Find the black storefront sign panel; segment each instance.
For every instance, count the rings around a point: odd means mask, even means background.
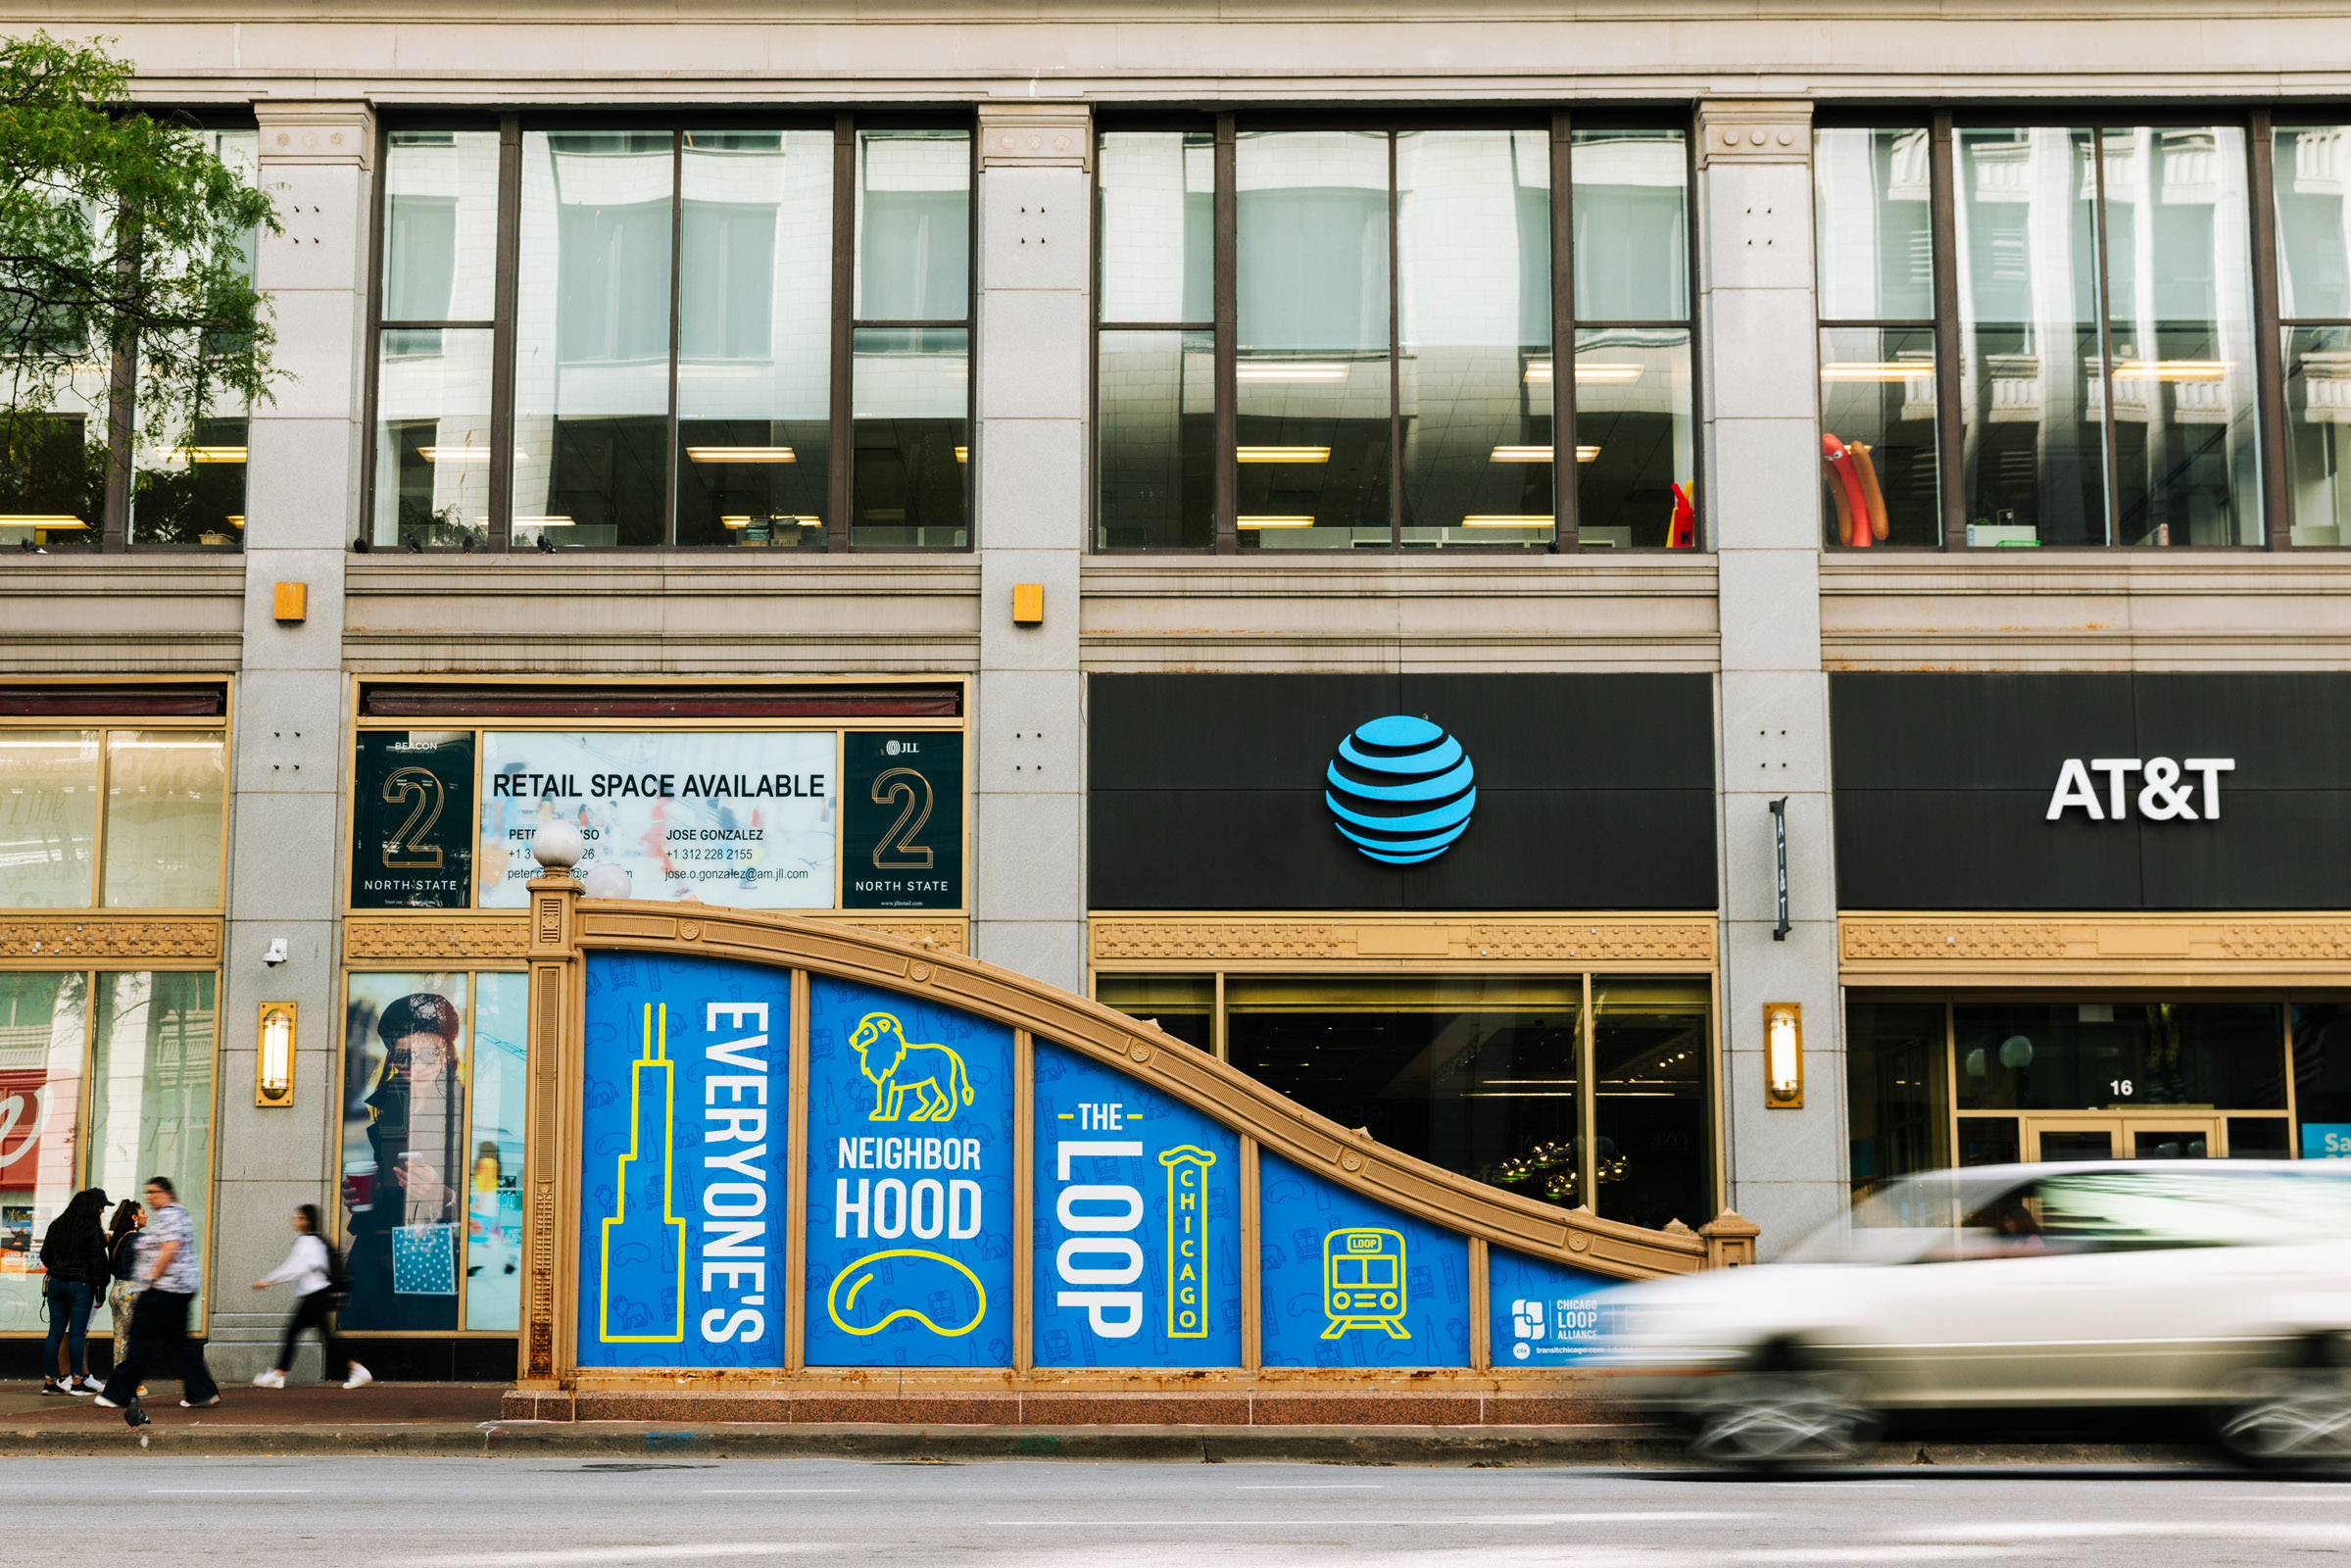
[[[474,802],[474,738],[471,732],[362,730],[357,737],[351,906],[357,908],[464,908],[471,904]]]
[[[2032,909],[2064,910],[2325,908],[2351,906],[2351,883],[2339,870],[2351,858],[2351,675],[2095,673],[1854,673],[1831,676],[1838,905],[1847,909]]]
[[[1095,675],[1090,682],[1090,905],[1101,909],[1496,909],[1713,908],[1715,898],[1712,711],[1708,678],[1694,675]],[[1326,798],[1326,773],[1343,741],[1364,724],[1394,714],[1424,719],[1457,743],[1474,770],[1475,808],[1459,837],[1417,864],[1384,864],[1344,836]]]
[[[956,909],[963,904],[963,736],[957,732],[918,731],[882,734],[854,732],[845,735],[843,907],[870,909]]]

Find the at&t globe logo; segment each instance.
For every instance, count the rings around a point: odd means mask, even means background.
[[[1398,865],[1421,863],[1441,854],[1465,832],[1476,804],[1473,766],[1459,741],[1429,719],[1408,715],[1390,715],[1362,723],[1344,739],[1326,772],[1326,801],[1339,831],[1374,860]]]

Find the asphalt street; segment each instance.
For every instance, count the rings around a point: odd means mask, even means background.
[[[1692,1473],[1504,1469],[1358,1469],[1298,1465],[1123,1465],[1045,1462],[974,1464],[758,1461],[697,1463],[366,1458],[183,1460],[156,1458],[11,1460],[11,1561],[53,1565],[156,1560],[384,1568],[524,1568],[778,1563],[1106,1565],[1572,1565],[1576,1568],[1702,1568],[1706,1565],[1833,1563],[2265,1564],[2351,1552],[2351,1483],[2246,1478],[2217,1471],[1911,1470],[1779,1481]]]

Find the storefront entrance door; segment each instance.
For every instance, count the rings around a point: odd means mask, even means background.
[[[2032,1161],[2225,1157],[2226,1152],[2225,1118],[2165,1116],[2070,1116],[2026,1118],[2026,1159]]]

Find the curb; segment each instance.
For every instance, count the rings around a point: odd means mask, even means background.
[[[660,1462],[800,1458],[986,1461],[1023,1459],[1181,1463],[1284,1462],[1345,1465],[1676,1467],[1690,1465],[1682,1438],[1658,1428],[1203,1427],[927,1427],[899,1425],[730,1424],[699,1428],[629,1422],[495,1422],[297,1426],[152,1425],[140,1433],[86,1426],[0,1431],[0,1457],[209,1457],[377,1455],[443,1458],[631,1459]],[[2011,1465],[2193,1465],[2211,1462],[2206,1450],[2184,1444],[1881,1444],[1862,1463],[1871,1467]]]

